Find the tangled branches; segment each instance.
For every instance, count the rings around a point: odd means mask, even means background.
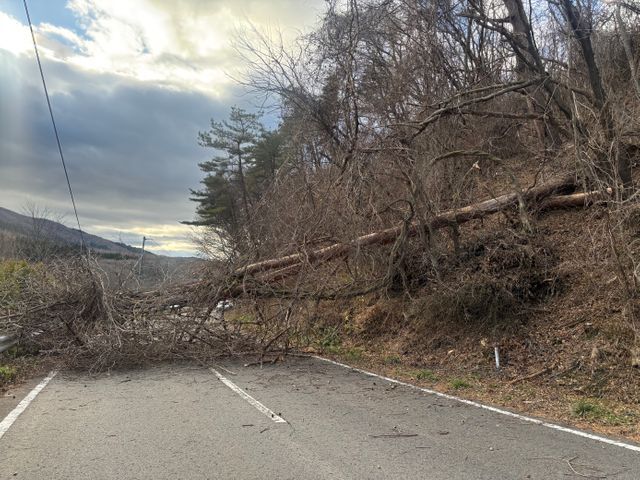
[[[44,354],[55,356],[69,366],[97,371],[116,367],[131,366],[172,359],[204,359],[222,355],[255,352],[263,353],[267,338],[244,323],[231,323],[225,320],[224,310],[225,304],[219,305],[215,299],[200,295],[191,286],[182,284],[145,292],[121,289],[111,286],[108,277],[96,261],[68,260],[38,264],[27,264],[23,262],[3,262],[6,272],[0,279],[0,331],[15,333],[19,336],[21,347]]]

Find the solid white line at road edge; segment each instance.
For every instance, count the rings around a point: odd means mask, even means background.
[[[579,430],[565,427],[501,409],[433,390],[420,387],[388,377],[380,375],[325,358],[319,356],[313,355],[310,357],[326,362],[373,377],[414,389],[430,394],[500,414],[567,433],[601,442],[634,451],[640,452],[640,446],[630,444],[600,436]]]
[[[217,376],[219,380],[258,410],[276,423],[288,423],[284,419],[255,399],[248,394],[213,368],[209,369]]]
[[[58,371],[53,371],[35,387],[29,393],[0,423],[0,440],[16,420],[36,397],[56,375]]]

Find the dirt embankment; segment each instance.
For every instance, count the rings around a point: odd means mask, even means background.
[[[470,224],[461,229],[462,244],[457,255],[442,255],[440,277],[437,281],[417,271],[412,281],[420,286],[410,294],[361,297],[350,302],[325,302],[320,304],[317,349],[347,362],[437,389],[607,433],[640,440],[640,369],[632,365],[635,352],[633,316],[629,310],[638,308],[629,298],[621,280],[623,270],[611,244],[623,240],[611,233],[612,218],[605,208],[596,206],[588,210],[552,211],[535,218],[535,234],[523,235],[508,228],[509,218],[504,216]],[[635,239],[632,222],[620,251],[628,253]],[[500,352],[501,369],[495,369],[494,347]]]

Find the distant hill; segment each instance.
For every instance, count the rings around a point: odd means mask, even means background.
[[[20,237],[33,237],[65,247],[79,246],[81,242],[80,231],[51,220],[40,218],[34,218],[0,207],[0,232]],[[85,242],[89,249],[102,255],[109,255],[127,257],[137,257],[142,252],[140,248],[130,246],[120,242],[114,242],[101,237],[83,232]],[[145,256],[154,254],[145,251]]]

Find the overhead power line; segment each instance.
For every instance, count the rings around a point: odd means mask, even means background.
[[[42,82],[43,87],[57,145],[70,197],[80,236],[81,244],[81,251],[84,251],[86,248],[83,231],[80,222],[74,195],[69,177],[68,171],[65,160],[51,103],[41,61],[32,23],[27,3],[27,0],[23,0],[24,7],[30,30],[37,62]]]

